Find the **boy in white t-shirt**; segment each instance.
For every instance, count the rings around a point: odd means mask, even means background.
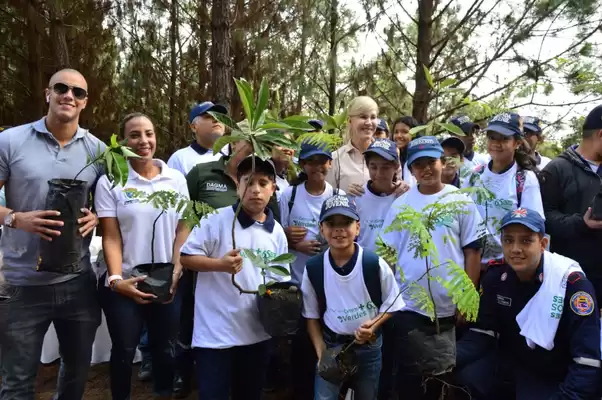
[[[376,246],[376,239],[382,227],[383,220],[396,197],[395,192],[396,188],[393,179],[399,167],[399,156],[394,142],[387,139],[375,139],[364,153],[364,158],[370,174],[370,179],[365,185],[363,194],[355,198],[356,205],[363,225],[357,243],[364,248],[375,252]]]
[[[446,289],[437,282],[428,280],[425,276],[427,259],[415,257],[412,234],[408,231],[385,232],[400,211],[400,206],[408,206],[419,212],[429,205],[436,202],[444,203],[458,201],[466,203],[457,214],[442,215],[431,232],[432,240],[437,250],[440,263],[450,260],[463,267],[471,279],[477,286],[480,273],[480,261],[481,237],[486,233],[476,206],[469,197],[461,193],[453,194],[459,189],[441,182],[443,150],[436,137],[426,136],[413,140],[408,146],[408,164],[417,181],[416,185],[394,202],[383,224],[382,238],[384,242],[395,249],[398,255],[398,264],[403,271],[404,280],[397,274],[398,282],[406,303],[403,311],[396,314],[394,321],[397,332],[398,359],[398,391],[400,398],[406,398],[415,400],[426,399],[422,373],[419,366],[430,360],[427,348],[423,349],[412,339],[417,333],[428,338],[434,335],[436,325],[422,308],[419,302],[410,295],[411,289],[410,285],[417,284],[431,291],[435,306],[441,334],[450,339],[448,347],[441,349],[445,355],[455,350],[450,347],[455,341],[456,307]],[[431,265],[431,275],[447,279],[447,270],[444,264],[438,267]]]
[[[242,206],[235,225],[236,249],[233,249],[231,230],[238,204],[222,208],[202,222],[200,227],[195,228],[182,248],[181,262],[184,267],[198,272],[195,293],[195,307],[192,345],[195,355],[199,393],[199,399],[226,400],[259,400],[265,380],[269,358],[269,336],[260,322],[255,295],[242,294],[232,285],[232,274],[240,286],[247,290],[256,290],[263,281],[260,269],[252,265],[249,259],[241,255],[241,249],[248,249],[265,258],[287,253],[288,249],[286,237],[282,228],[275,220],[267,205],[276,188],[275,181],[276,172],[272,162],[255,158],[255,173],[252,173],[252,159],[251,155],[238,165],[238,193]],[[269,280],[279,279],[270,275]]]
[[[319,373],[331,360],[333,348],[344,346],[356,341],[351,348],[355,355],[357,371],[351,378],[350,385],[358,399],[376,399],[381,365],[381,348],[382,340],[379,328],[397,311],[401,309],[404,305],[390,268],[384,260],[354,242],[360,230],[359,215],[352,198],[342,195],[335,195],[324,202],[320,215],[320,231],[331,247],[323,253],[308,260],[302,283],[303,301],[303,315],[307,320],[307,328],[318,358],[318,372],[316,376],[314,399],[337,400],[342,382],[326,381]]]

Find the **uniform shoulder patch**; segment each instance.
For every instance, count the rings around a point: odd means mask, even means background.
[[[571,296],[570,301],[570,307],[573,312],[577,315],[582,316],[587,316],[593,313],[594,309],[594,301],[592,297],[589,293],[582,291],[578,291]]]
[[[487,267],[500,266],[505,264],[505,263],[504,259],[492,259],[494,260],[490,260],[487,265],[489,266]]]
[[[584,278],[584,274],[578,271],[575,271],[568,275],[567,280],[570,284],[574,284],[575,283],[583,278]]]

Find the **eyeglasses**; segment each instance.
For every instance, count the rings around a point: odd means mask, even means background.
[[[84,100],[87,96],[87,91],[82,88],[74,86],[69,86],[63,83],[57,83],[52,86],[53,91],[57,94],[60,95],[66,94],[70,89],[74,97],[79,100]]]

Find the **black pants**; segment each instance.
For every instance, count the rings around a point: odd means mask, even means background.
[[[182,378],[186,384],[190,384],[192,378],[194,363],[194,355],[191,349],[194,319],[194,284],[195,274],[191,271],[185,269],[179,282],[176,296],[180,296],[180,302],[181,306],[178,338],[176,346],[176,375]]]

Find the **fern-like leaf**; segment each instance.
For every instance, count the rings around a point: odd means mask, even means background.
[[[435,310],[435,306],[431,297],[427,289],[420,285],[415,282],[411,282],[406,291],[409,299],[413,301],[415,305],[419,307],[423,311],[424,311],[431,320],[434,321]]]
[[[384,242],[381,236],[379,235],[376,240],[376,248],[375,253],[386,261],[387,263],[395,273],[396,269],[399,274],[401,283],[405,281],[405,277],[402,268],[398,264],[398,254],[396,249]]]
[[[467,321],[476,321],[478,313],[480,298],[479,294],[473,283],[461,266],[451,260],[447,260],[447,277],[445,280],[440,276],[433,277],[440,285],[446,289],[449,297],[451,297],[453,303],[457,306],[459,311],[465,316]]]
[[[343,141],[342,137],[338,135],[318,132],[310,132],[301,134],[297,139],[297,143],[301,144],[306,143],[318,146],[323,146],[330,151],[334,151],[342,145]]]

